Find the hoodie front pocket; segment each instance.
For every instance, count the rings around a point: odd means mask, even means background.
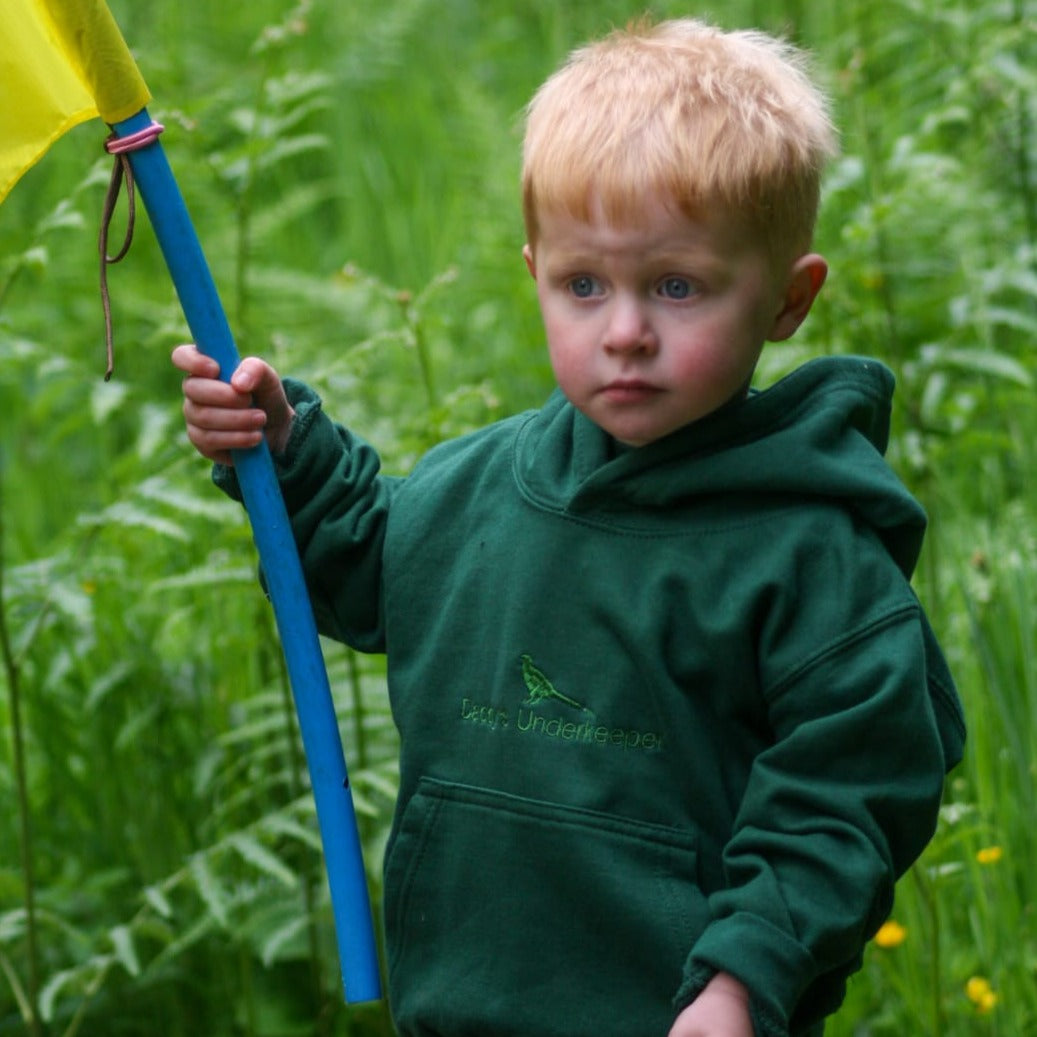
[[[385,896],[391,1001],[397,1024],[403,1034],[506,1035],[625,1037],[668,1030],[673,1018],[671,999],[679,985],[685,958],[708,920],[705,900],[698,888],[695,843],[691,833],[585,810],[424,779],[405,810],[387,862]]]

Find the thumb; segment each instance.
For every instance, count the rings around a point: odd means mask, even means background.
[[[243,395],[251,395],[256,406],[264,410],[281,407],[284,394],[280,378],[274,369],[264,361],[255,357],[249,357],[242,361],[231,377],[230,384],[235,390]]]
[[[250,357],[241,362],[231,378],[231,387],[248,400],[249,405],[261,409],[266,415],[266,437],[271,448],[276,452],[283,452],[286,448],[294,417],[294,411],[289,402],[279,375],[268,363],[256,357]]]

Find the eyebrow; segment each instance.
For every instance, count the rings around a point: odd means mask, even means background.
[[[664,270],[671,268],[676,271],[705,276],[717,276],[722,274],[727,266],[725,257],[708,256],[696,250],[665,249],[656,253],[651,251],[638,254],[636,260]],[[588,246],[563,250],[555,250],[546,263],[546,270],[551,273],[596,266],[610,255],[609,250],[592,249]]]

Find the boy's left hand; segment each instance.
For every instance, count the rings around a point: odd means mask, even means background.
[[[749,994],[745,986],[737,979],[727,973],[718,973],[701,992],[694,1002],[681,1012],[670,1031],[668,1037],[753,1037],[754,1031],[749,1012]]]
[[[241,361],[228,382],[221,382],[218,362],[187,343],[173,349],[172,363],[187,376],[183,382],[183,410],[189,440],[204,457],[223,464],[233,464],[233,450],[255,447],[265,436],[272,451],[276,453],[284,450],[288,442],[295,413],[288,400],[280,378],[269,364],[257,357],[247,357]]]

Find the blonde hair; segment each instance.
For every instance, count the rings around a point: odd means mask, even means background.
[[[653,25],[642,20],[573,52],[566,63],[542,85],[527,108],[522,174],[523,208],[529,244],[536,246],[538,213],[558,211],[589,221],[594,203],[600,204],[606,221],[620,225],[634,222],[649,195],[671,201],[692,217],[719,204],[744,217],[775,256],[790,257],[806,252],[812,239],[824,164],[837,147],[825,97],[806,74],[804,54],[786,42],[758,31],[724,32],[697,20],[681,19]]]

